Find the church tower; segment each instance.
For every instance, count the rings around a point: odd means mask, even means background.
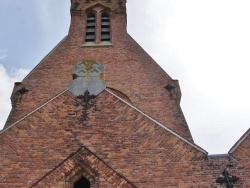
[[[128,34],[126,28],[127,23],[126,6],[126,0],[92,0],[88,1],[82,0],[71,0],[71,23],[68,36],[63,39],[22,82],[17,84],[19,86],[14,91],[12,98],[14,108],[6,126],[7,127],[28,113],[52,98],[67,88],[72,78],[72,69],[79,61],[97,61],[102,63],[104,70],[102,74],[106,87],[156,120],[191,142],[193,142],[192,137],[180,108],[181,93],[179,88],[178,81],[171,78],[159,66]],[[24,94],[17,91],[24,87],[29,91]],[[18,100],[20,95],[22,99]]]
[[[15,84],[11,98],[12,109],[3,131],[0,134],[0,170],[5,173],[0,175],[0,187],[27,187],[76,188],[149,187],[211,187],[221,184],[214,179],[222,173],[217,169],[218,165],[224,166],[232,159],[228,156],[208,158],[207,152],[194,143],[180,106],[181,94],[178,81],[171,78],[131,37],[127,32],[126,0],[71,0],[71,23],[68,35],[27,75],[22,82]],[[248,177],[249,165],[241,173],[244,178]],[[238,181],[238,176],[233,182],[250,186],[249,182]],[[237,161],[231,161],[236,164],[233,173],[237,172]],[[236,152],[241,142],[232,152]],[[248,138],[249,133],[244,139]]]

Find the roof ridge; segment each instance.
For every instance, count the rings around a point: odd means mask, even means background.
[[[192,143],[175,132],[162,124],[145,113],[140,110],[136,107],[124,100],[120,97],[118,96],[110,90],[106,88],[105,90],[109,93],[117,98],[135,110],[152,121],[159,126],[167,131],[173,135],[177,137],[186,143],[198,150],[206,155],[208,155],[208,152],[204,150],[204,149],[197,145],[193,143]]]

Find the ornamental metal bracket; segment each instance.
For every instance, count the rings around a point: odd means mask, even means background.
[[[170,98],[173,99],[172,89],[173,91],[175,88],[175,87],[169,84],[164,88],[168,90],[170,94]]]
[[[92,108],[93,108],[93,111],[96,111],[97,107],[96,106],[96,97],[94,95],[90,95],[89,91],[88,90],[83,94],[85,95],[79,95],[76,99],[75,105],[78,107],[78,106],[82,106],[83,107],[82,110],[82,114],[80,118],[79,119],[80,122],[83,123],[88,120],[88,110]]]
[[[16,92],[19,96],[20,94],[19,102],[23,101],[22,100],[22,96],[26,93],[30,91],[28,90],[24,87],[23,87]]]
[[[233,183],[234,183],[239,180],[239,178],[235,176],[230,176],[229,172],[226,170],[224,170],[222,174],[224,177],[219,177],[216,179],[216,183],[224,184],[225,183],[227,184],[227,188],[233,188]]]

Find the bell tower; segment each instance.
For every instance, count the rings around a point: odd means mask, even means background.
[[[25,79],[14,88],[12,96],[12,103],[13,107],[7,122],[5,128],[10,126],[21,118],[25,116],[65,90],[69,90],[75,94],[82,95],[86,93],[97,95],[106,89],[110,89],[124,100],[135,106],[143,112],[174,132],[191,142],[194,142],[180,107],[181,93],[178,81],[171,78],[135,41],[127,32],[126,0],[71,0],[71,21],[68,35],[29,73]],[[97,85],[99,88],[92,88]],[[20,94],[20,90],[25,92]],[[72,71],[74,68],[76,72]]]
[[[249,176],[249,162],[250,130],[245,134],[230,151],[229,155],[208,156],[207,152],[194,143],[180,106],[181,93],[178,81],[171,78],[135,41],[127,32],[126,27],[127,22],[125,0],[71,0],[71,23],[68,35],[20,82],[15,84],[11,97],[12,109],[5,127],[0,133],[0,172],[0,187],[37,188],[51,187],[56,188],[109,188],[196,187],[215,187],[234,184],[238,187],[250,187]]]
[[[120,34],[125,34],[126,32],[127,19],[126,10],[126,0],[98,0],[100,1],[94,0],[71,0],[71,25],[69,33],[70,37],[78,38],[79,43],[81,40],[81,46],[84,47],[103,46],[107,46],[112,45],[115,41],[120,39]]]

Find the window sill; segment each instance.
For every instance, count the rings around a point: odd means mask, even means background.
[[[97,44],[93,42],[86,42],[88,43],[85,43],[81,46],[82,48],[87,47],[109,47],[114,45],[110,42],[102,42],[98,44]]]

